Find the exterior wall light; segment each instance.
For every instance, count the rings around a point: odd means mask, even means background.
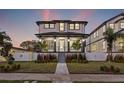
[[[68,42],[70,42],[70,39],[68,39]]]
[[[56,39],[54,39],[54,42],[56,42]]]
[[[82,39],[82,42],[86,41],[84,40],[86,39]]]
[[[41,42],[41,39],[38,40]]]

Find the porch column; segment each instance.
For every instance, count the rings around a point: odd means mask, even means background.
[[[56,37],[54,37],[54,52],[56,52]]]
[[[82,42],[81,45],[82,43],[81,52],[85,52],[85,39],[82,39],[81,42]]]
[[[68,52],[70,52],[70,37],[68,37]]]

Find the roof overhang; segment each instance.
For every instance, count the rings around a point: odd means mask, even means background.
[[[46,32],[48,33],[43,33],[35,34],[38,38],[45,37],[81,37],[86,38],[90,35],[89,34],[85,34],[72,32]]]

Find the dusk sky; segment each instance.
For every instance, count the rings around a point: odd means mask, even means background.
[[[10,10],[2,10],[1,8],[0,13],[0,30],[2,31],[6,31],[8,35],[12,38],[12,42],[14,46],[19,47],[19,46],[22,41],[29,40],[37,40],[36,36],[34,34],[38,33],[38,27],[35,22],[38,21],[56,20],[67,20],[88,21],[88,25],[86,27],[86,33],[90,33],[93,30],[99,25],[103,22],[110,18],[119,14],[120,13],[124,12],[124,10],[92,10],[94,9],[88,10],[81,9],[79,10],[75,9],[68,10],[70,9],[65,9],[59,10],[61,9],[49,10],[48,9],[42,10],[43,9],[37,10],[20,10],[16,9]]]

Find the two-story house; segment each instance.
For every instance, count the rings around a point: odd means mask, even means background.
[[[124,31],[124,13],[122,13],[118,15],[111,18],[104,22],[100,25],[94,30],[90,33],[89,37],[87,38],[86,51],[90,53],[106,53],[107,51],[107,43],[105,39],[103,38],[105,38],[103,33],[105,32],[108,27],[109,29],[109,27],[113,29],[114,33],[118,34],[118,36],[116,40],[113,44],[113,47],[112,52],[117,53],[121,52],[121,51],[124,46],[124,33],[123,35]],[[95,55],[96,57],[98,56],[96,55]]]
[[[78,52],[82,53],[84,52],[85,44],[84,45],[85,40],[88,36],[88,34],[85,34],[85,26],[86,26],[88,22],[84,21],[79,21],[63,20],[54,20],[50,21],[37,21],[36,24],[38,25],[39,29],[39,33],[37,34],[35,34],[39,39],[41,42],[45,40],[47,42],[48,48],[48,52],[51,53],[59,53],[57,54],[64,53],[73,53]],[[71,47],[74,41],[75,42],[76,40],[80,40],[81,44],[82,44],[82,48],[79,50],[78,51],[74,49]]]

